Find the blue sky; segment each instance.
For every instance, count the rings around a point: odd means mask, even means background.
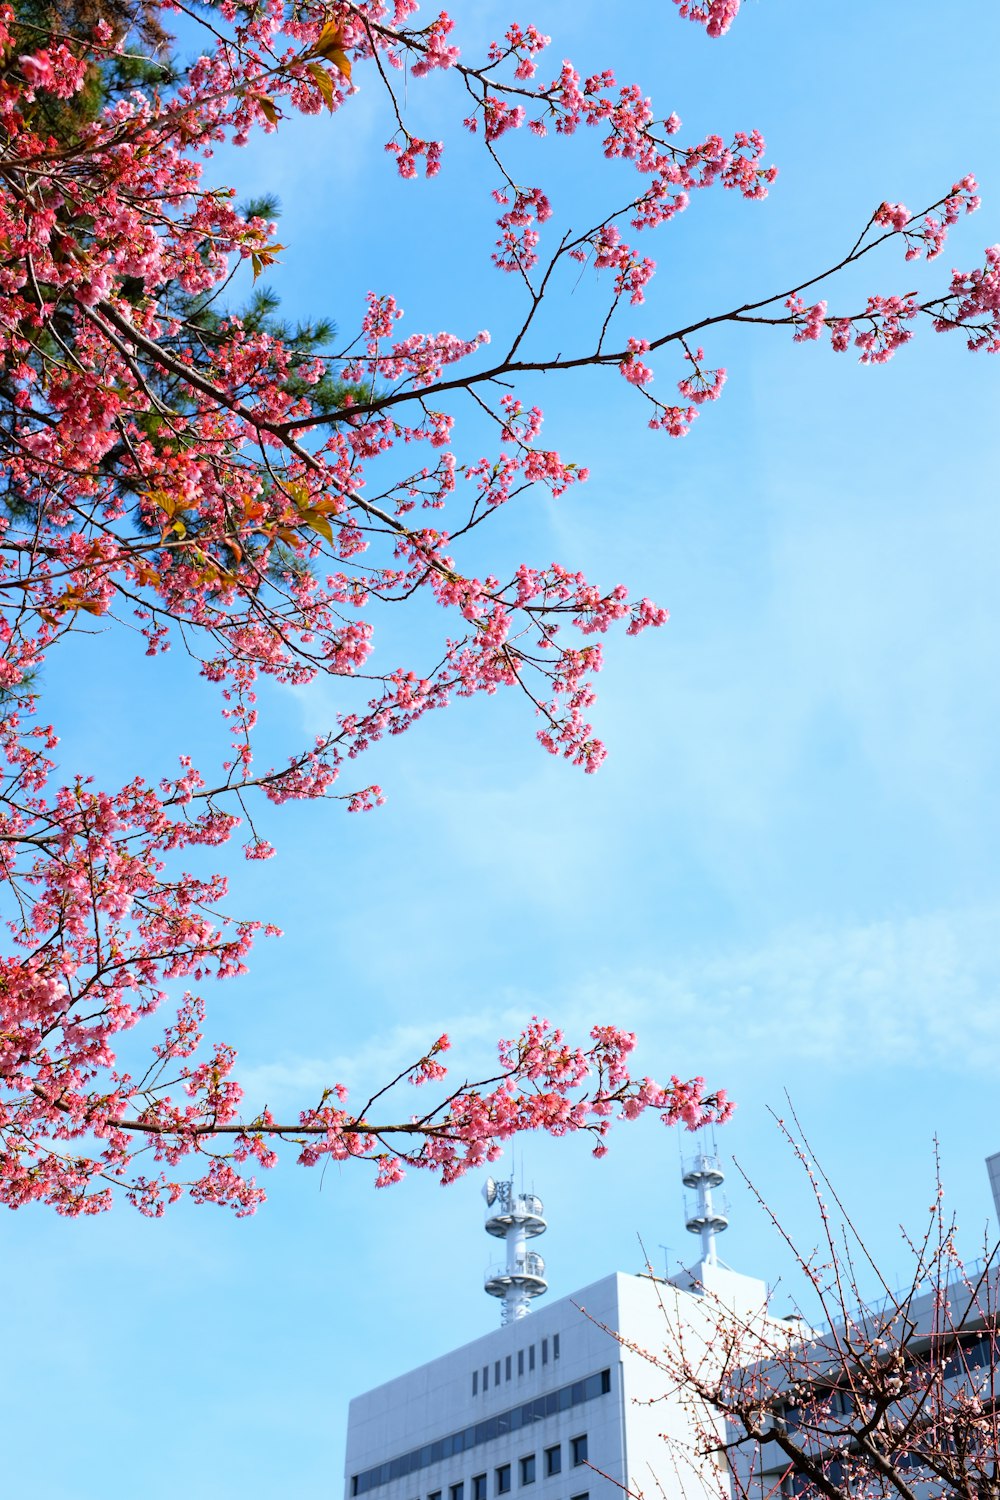
[[[907,1270],[897,1224],[921,1226],[931,1195],[935,1133],[967,1254],[976,1255],[991,1207],[982,1158],[1000,1147],[994,1104],[1000,1049],[997,839],[998,365],[930,332],[876,371],[779,333],[720,330],[707,352],[731,371],[724,395],[680,444],[647,432],[634,395],[618,377],[538,385],[549,443],[592,468],[592,480],[554,505],[530,500],[502,517],[490,543],[504,559],[560,560],[669,605],[670,626],[636,641],[610,640],[596,719],[611,755],[598,777],[582,777],[536,747],[533,720],[513,697],[457,706],[376,753],[365,778],[383,782],[390,801],[371,817],[294,807],[264,822],[279,857],[235,872],[235,905],[281,923],[285,938],[259,947],[249,977],[212,995],[213,1033],[236,1043],[258,1101],[293,1110],[335,1077],[358,1086],[384,1077],[447,1028],[457,1072],[478,1067],[495,1039],[539,1011],[578,1033],[605,1019],[636,1029],[644,1070],[702,1074],[732,1090],[740,1110],[720,1137],[807,1248],[816,1234],[804,1188],[768,1114],[791,1098],[890,1278]],[[67,1223],[34,1211],[7,1216],[2,1252],[14,1291],[6,1307],[9,1358],[7,1486],[41,1500],[114,1495],[217,1497],[338,1493],[348,1397],[493,1326],[497,1310],[479,1289],[489,1253],[474,1179],[446,1192],[421,1178],[375,1195],[363,1170],[302,1173],[288,1161],[269,1181],[271,1203],[251,1222],[186,1207],[151,1225],[124,1208],[93,1223]],[[760,0],[719,44],[654,4],[618,14],[587,0],[540,0],[529,16],[555,37],[552,55],[637,78],[690,135],[759,125],[782,175],[764,205],[705,194],[652,248],[662,268],[640,330],[737,303],[835,259],[883,198],[921,207],[971,169],[985,200],[928,273],[891,252],[852,281],[852,296],[935,284],[1000,236],[995,106],[947,39],[972,36],[982,58],[1000,42],[1000,16],[985,3],[853,5]],[[459,140],[434,184],[396,183],[380,148],[387,133],[375,83],[358,72],[363,91],[337,118],[299,121],[217,164],[218,180],[281,193],[283,263],[273,282],[290,312],[329,310],[349,330],[369,287],[395,292],[415,329],[502,330],[514,313],[513,285],[488,270],[491,181]],[[513,1161],[547,1201],[553,1296],[642,1257],[686,1256],[677,1138],[647,1124],[621,1129],[602,1164],[580,1142],[524,1142]],[[212,699],[176,659],[151,666],[130,645],[102,636],[69,646],[49,670],[48,691],[65,728],[64,768],[95,768],[103,780],[166,771],[182,749],[207,757],[218,742]],[[792,1268],[733,1171],[726,1259],[796,1295]],[[268,743],[276,756],[327,724],[344,699],[330,686],[268,697]],[[523,154],[570,223],[595,190],[583,141]],[[448,79],[408,90],[415,119],[448,128]],[[552,315],[552,339],[571,340],[591,308],[585,288]],[[435,625],[386,622],[390,656]],[[509,11],[493,2],[474,7],[483,35],[498,33]],[[680,372],[659,360],[656,387],[669,389]],[[451,226],[444,252],[432,235],[441,214]]]

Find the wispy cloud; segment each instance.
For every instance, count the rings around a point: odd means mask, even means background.
[[[627,1018],[650,1046],[662,1041],[681,1054],[698,1053],[724,1065],[751,1059],[753,1068],[772,1072],[809,1062],[833,1073],[888,1066],[994,1074],[1000,1060],[1000,960],[996,942],[1000,909],[991,906],[973,910],[947,911],[833,928],[796,929],[779,933],[761,947],[736,949],[664,970],[646,968],[592,975],[583,986],[577,1003],[589,1012],[598,998],[608,1012]]]
[[[524,1018],[520,1009],[509,1005],[485,1012],[455,1013],[428,1023],[401,1024],[382,1029],[366,1043],[348,1051],[309,1055],[289,1053],[273,1061],[254,1064],[249,1052],[247,1066],[241,1066],[239,1077],[250,1101],[267,1103],[271,1108],[304,1108],[314,1103],[323,1089],[338,1081],[346,1086],[355,1105],[415,1063],[442,1032],[461,1041],[453,1057],[443,1053],[441,1059],[449,1069],[449,1081],[457,1084],[468,1078],[486,1077],[495,1070],[497,1039],[517,1034]]]
[[[937,1072],[994,1074],[1000,1064],[1000,962],[996,941],[1000,908],[985,907],[836,927],[785,930],[758,947],[733,947],[724,953],[690,957],[679,964],[590,971],[544,997],[528,988],[495,983],[485,988],[476,1010],[455,1010],[440,1021],[456,1042],[450,1061],[456,1080],[492,1068],[497,1037],[516,1033],[533,1013],[552,1014],[573,1041],[582,1040],[596,1021],[612,1019],[638,1033],[640,1069],[694,1071],[737,1085],[744,1070],[782,1082],[806,1068],[822,1068],[825,1077],[872,1070],[934,1068]],[[433,1039],[429,1025],[401,1024],[386,1029],[354,1051],[311,1056],[291,1054],[241,1070],[251,1098],[280,1108],[306,1104],[334,1080],[346,1083],[354,1097],[380,1086],[415,1060]]]

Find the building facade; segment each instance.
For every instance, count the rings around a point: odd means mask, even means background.
[[[732,1500],[820,1500],[820,1475],[836,1494],[874,1500],[942,1500],[994,1495],[1000,1442],[1000,1270],[993,1259],[958,1268],[924,1290],[905,1288],[852,1310],[846,1320],[830,1330],[803,1330],[780,1359],[748,1367],[744,1390],[752,1394],[755,1381],[767,1397],[768,1427],[791,1441],[794,1451],[775,1439],[730,1444]],[[743,1435],[742,1423],[731,1423],[730,1439]]]
[[[847,1313],[844,1325],[824,1331],[768,1314],[766,1285],[719,1262],[714,1240],[728,1222],[711,1200],[723,1177],[713,1156],[699,1156],[683,1177],[698,1199],[686,1225],[701,1241],[701,1257],[692,1268],[671,1279],[615,1273],[536,1311],[532,1304],[546,1289],[544,1261],[531,1246],[545,1228],[541,1201],[506,1184],[487,1183],[487,1232],[504,1243],[505,1259],[486,1275],[486,1290],[502,1302],[502,1326],[354,1399],[349,1406],[345,1500],[615,1500],[621,1493],[665,1500],[813,1500],[819,1493],[817,1474],[839,1495],[885,1497],[914,1496],[983,1494],[1000,1450],[1000,1271],[994,1259],[936,1279],[936,1285],[892,1295]],[[795,1464],[775,1439],[741,1441],[743,1429],[691,1395],[690,1372],[719,1370],[724,1358],[747,1394],[752,1423],[793,1434],[806,1466]],[[886,1414],[879,1429],[887,1474],[869,1458],[875,1408]],[[969,1449],[957,1461],[953,1422],[974,1403],[963,1430]],[[1000,1154],[988,1163],[1000,1210]],[[886,1361],[891,1350],[899,1353],[898,1369]],[[754,1348],[771,1350],[770,1358],[749,1355]]]
[[[690,1226],[702,1238],[703,1259],[675,1281],[617,1272],[529,1314],[529,1303],[545,1289],[544,1264],[529,1245],[545,1227],[540,1201],[508,1184],[488,1184],[487,1231],[505,1241],[506,1262],[487,1274],[486,1290],[503,1301],[503,1326],[353,1399],[349,1407],[345,1500],[611,1500],[622,1491],[655,1495],[659,1488],[697,1500],[719,1496],[718,1472],[677,1472],[676,1454],[693,1434],[694,1415],[681,1398],[664,1399],[662,1372],[646,1357],[681,1335],[694,1350],[705,1349],[711,1334],[702,1289],[749,1317],[764,1312],[766,1285],[722,1267],[714,1253],[714,1232],[726,1222],[711,1207],[711,1183],[699,1193],[699,1209]]]

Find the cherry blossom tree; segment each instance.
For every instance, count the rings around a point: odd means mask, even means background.
[[[655,264],[644,248],[705,190],[762,200],[775,174],[756,129],[684,143],[677,114],[661,114],[639,86],[549,61],[549,37],[517,23],[479,54],[468,53],[447,13],[419,17],[414,0],[129,4],[124,0],[0,5],[2,173],[0,192],[0,434],[6,473],[0,527],[1,844],[11,952],[0,960],[0,1196],[10,1207],[40,1200],[69,1215],[107,1208],[116,1189],[150,1215],[183,1194],[250,1212],[263,1195],[250,1170],[273,1163],[276,1140],[294,1141],[301,1160],[369,1158],[382,1185],[414,1165],[454,1178],[519,1130],[590,1131],[600,1153],[611,1119],[648,1110],[691,1126],[727,1115],[725,1096],[699,1079],[661,1084],[628,1073],[631,1035],[601,1026],[579,1047],[541,1020],[501,1047],[494,1076],[457,1087],[442,1085],[445,1037],[370,1100],[349,1100],[338,1084],[289,1121],[243,1102],[231,1046],[205,1047],[200,983],[240,973],[260,923],[225,913],[226,877],[186,871],[185,853],[241,840],[248,859],[269,857],[259,809],[301,799],[341,799],[352,812],[376,807],[383,792],[352,773],[367,748],[459,698],[511,688],[523,694],[543,748],[593,772],[605,753],[588,720],[604,632],[662,625],[665,609],[555,563],[492,571],[464,564],[469,540],[528,489],[564,496],[588,471],[542,443],[542,412],[521,395],[525,378],[597,370],[629,383],[649,428],[680,438],[726,380],[707,352],[718,323],[764,324],[881,363],[909,341],[921,321],[993,353],[1000,347],[1000,248],[929,295],[874,296],[832,311],[820,292],[836,273],[883,250],[934,260],[958,217],[979,205],[973,178],[961,177],[916,215],[898,203],[879,203],[846,252],[761,301],[691,314],[682,328],[649,327],[641,307]],[[278,129],[293,114],[346,113],[361,76],[384,107],[387,169],[413,179],[445,169],[444,145],[411,132],[402,80],[437,73],[452,87],[455,127],[474,136],[498,214],[492,265],[521,289],[524,317],[500,349],[480,330],[433,334],[407,328],[391,288],[377,288],[341,343],[327,325],[282,326],[265,292],[230,307],[283,251],[267,203],[236,209],[235,189],[211,187],[204,173],[214,147]],[[117,790],[61,776],[39,674],[52,647],[94,621],[139,636],[149,657],[180,641],[203,679],[217,688],[233,748],[219,769],[198,768],[184,752],[171,776],[139,774]],[[560,229],[544,187],[520,182],[503,159],[515,131],[529,134],[540,165],[578,132],[625,185],[620,206],[581,230]],[[254,756],[260,681],[299,686],[326,675],[344,685],[344,708],[328,732],[277,766]],[[384,662],[376,653],[371,609],[424,599],[445,613],[437,661]],[[601,315],[558,354],[547,345],[541,313],[583,274],[597,278]],[[735,18],[739,0],[684,1],[679,12],[720,38]],[[202,50],[183,70],[165,56],[174,16]],[[465,411],[494,434],[486,452],[461,435]],[[146,1038],[146,1063],[123,1062],[124,1032]],[[429,1106],[388,1095],[418,1084],[439,1089]],[[653,393],[653,363],[676,395]]]

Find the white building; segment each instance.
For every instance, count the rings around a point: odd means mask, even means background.
[[[661,1489],[695,1500],[719,1496],[719,1472],[679,1471],[676,1456],[693,1432],[694,1413],[678,1395],[664,1399],[663,1376],[637,1350],[662,1348],[666,1340],[682,1336],[695,1349],[704,1350],[709,1326],[700,1289],[752,1318],[764,1312],[765,1283],[733,1272],[718,1262],[713,1237],[727,1222],[712,1206],[712,1191],[722,1180],[714,1159],[699,1157],[684,1181],[698,1192],[698,1209],[687,1226],[700,1235],[703,1255],[689,1273],[670,1281],[618,1272],[534,1312],[528,1304],[546,1289],[543,1261],[528,1245],[545,1227],[540,1200],[507,1184],[488,1183],[487,1231],[506,1242],[506,1263],[486,1275],[486,1290],[503,1301],[503,1326],[351,1401],[346,1454],[346,1500],[575,1500],[610,1500],[624,1488],[654,1496]]]
[[[723,1177],[713,1156],[697,1157],[683,1179],[699,1196],[687,1227],[701,1239],[701,1257],[691,1270],[669,1280],[617,1272],[535,1312],[530,1303],[546,1290],[543,1261],[530,1245],[546,1229],[541,1202],[509,1184],[487,1183],[487,1231],[505,1243],[506,1261],[486,1275],[486,1290],[502,1301],[503,1326],[350,1402],[344,1500],[615,1500],[624,1490],[651,1500],[806,1499],[816,1494],[807,1477],[788,1474],[788,1459],[774,1440],[732,1447],[739,1434],[681,1391],[642,1351],[672,1350],[663,1363],[677,1372],[679,1348],[688,1367],[718,1361],[726,1323],[774,1352],[766,1361],[743,1366],[766,1372],[766,1405],[826,1468],[834,1442],[850,1463],[857,1391],[846,1388],[839,1336],[768,1316],[765,1283],[734,1272],[717,1260],[714,1236],[727,1225],[711,1200]],[[1000,1448],[1000,1270],[975,1268],[952,1286],[856,1310],[850,1327],[879,1336],[902,1319],[908,1367],[933,1362],[942,1378],[930,1387],[943,1418],[959,1394],[982,1395],[994,1424],[991,1464]],[[912,1482],[923,1472],[920,1440],[902,1450],[898,1461]],[[1000,1214],[1000,1154],[989,1162]],[[729,1453],[712,1449],[712,1427]]]
[[[958,1260],[947,1221],[939,1221],[936,1231],[915,1246],[919,1262],[913,1282],[891,1291],[885,1284],[876,1299],[851,1305],[855,1288],[849,1261],[842,1260],[842,1285],[829,1293],[833,1322],[812,1330],[803,1323],[796,1337],[772,1347],[768,1357],[743,1365],[730,1430],[730,1488],[734,1500],[819,1500],[820,1492],[892,1500],[959,1500],[996,1495],[1000,1429],[1000,1249],[972,1263]],[[994,1201],[1000,1218],[1000,1153],[986,1160]],[[758,1433],[764,1411],[769,1438],[746,1437],[745,1413]]]
[[[832,1485],[851,1495],[899,1497],[903,1492],[927,1500],[995,1493],[995,1473],[1000,1441],[1000,1346],[997,1329],[1000,1306],[1000,1268],[992,1261],[981,1260],[948,1273],[947,1263],[942,1267],[939,1284],[898,1290],[855,1308],[831,1330],[810,1331],[789,1343],[783,1357],[748,1367],[768,1393],[772,1430],[779,1427]],[[777,1440],[731,1446],[731,1487],[734,1500],[819,1500],[819,1490],[802,1463],[794,1464]],[[731,1438],[741,1433],[738,1423],[731,1428]],[[874,1453],[885,1462],[884,1478]]]

